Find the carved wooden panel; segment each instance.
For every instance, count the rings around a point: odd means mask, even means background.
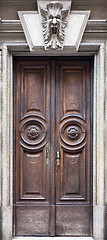
[[[84,189],[85,181],[85,167],[84,156],[85,152],[83,149],[81,152],[77,153],[71,153],[73,154],[64,151],[63,154],[63,159],[62,174],[61,191],[61,200],[80,200],[85,200],[85,187]]]
[[[44,223],[45,214],[47,217],[47,222],[49,218],[49,207],[42,211],[41,217],[37,219],[34,213],[40,213],[40,206],[44,204],[49,205],[49,167],[46,163],[46,145],[50,140],[49,132],[50,130],[50,74],[49,61],[30,61],[26,60],[22,61],[20,59],[15,61],[15,70],[14,99],[14,108],[15,112],[14,119],[14,142],[15,146],[14,159],[14,204],[16,211],[15,215],[17,220],[16,229],[16,234],[21,233],[26,235],[26,233],[33,234],[35,229],[35,234],[42,233],[38,226],[38,232],[35,226],[35,222],[29,222],[29,216],[32,216],[37,225],[40,218],[41,224],[44,224],[44,228],[43,233],[49,234],[48,225]],[[23,222],[27,224],[26,228],[22,223],[22,228],[20,228],[21,214]],[[33,214],[31,206],[36,207]],[[28,218],[24,221],[24,216]],[[29,226],[32,228],[29,231]]]
[[[62,106],[57,108],[57,125],[58,123],[57,130],[57,134],[61,152],[61,159],[60,170],[58,170],[58,176],[57,174],[58,179],[61,179],[57,191],[57,202],[64,200],[68,201],[73,200],[86,200],[86,195],[85,190],[89,180],[86,177],[89,165],[90,157],[89,151],[90,147],[90,140],[89,142],[90,133],[89,129],[90,125],[90,94],[88,97],[88,88],[90,88],[90,81],[88,81],[88,69],[86,63],[80,64],[74,62],[72,63],[68,61],[68,63],[63,62],[58,62],[57,67],[57,96],[60,96],[57,101],[57,106]],[[88,152],[87,158],[85,157]],[[87,79],[85,78],[87,73]],[[58,87],[58,82],[60,83]],[[87,194],[88,197],[88,191]]]
[[[33,199],[37,200],[48,201],[48,191],[46,196],[44,196],[44,189],[48,187],[47,177],[45,171],[46,167],[45,150],[46,143],[48,139],[47,128],[50,128],[47,124],[49,120],[48,110],[49,106],[49,102],[46,102],[48,98],[48,94],[46,91],[46,87],[48,91],[49,86],[47,86],[49,79],[50,78],[46,77],[48,70],[49,72],[47,63],[37,63],[33,63],[29,68],[29,64],[21,63],[19,62],[17,65],[17,78],[16,89],[17,99],[16,106],[19,114],[17,114],[16,123],[17,128],[16,131],[16,135],[19,140],[17,144],[16,153],[16,165],[19,169],[16,176],[19,180],[19,183],[17,180],[16,186],[17,200],[29,199],[33,200]],[[20,157],[18,159],[18,152]],[[20,75],[18,74],[20,70]]]
[[[62,235],[75,237],[80,237],[84,239],[83,237],[88,237],[91,235],[90,230],[90,224],[92,216],[92,208],[89,206],[82,205],[82,206],[77,205],[73,205],[69,206],[68,205],[64,206],[62,205],[58,205],[60,206],[56,206],[56,235],[59,236],[64,236]],[[62,220],[63,218],[63,222]]]
[[[20,145],[25,149],[28,151],[30,151],[34,152],[43,148],[46,143],[46,135],[47,131],[46,126],[46,121],[44,117],[40,115],[35,112],[25,114],[22,118],[20,122],[19,128],[20,138]]]
[[[60,162],[56,169],[56,235],[83,236],[90,236],[91,230],[89,220],[92,213],[92,207],[91,209],[92,199],[92,188],[91,175],[92,167],[91,150],[92,114],[91,103],[92,99],[91,92],[92,87],[91,76],[91,63],[87,61],[80,61],[75,60],[69,61],[70,60],[62,61],[58,60],[56,68],[56,108],[57,116],[56,114],[57,132],[57,145],[60,150]]]
[[[64,78],[65,80],[63,84],[64,84],[64,113],[69,113],[67,112],[73,111],[82,112],[82,107],[80,103],[80,101],[79,101],[82,96],[82,83],[81,85],[82,80],[81,76],[81,72],[78,68],[78,70],[74,70],[69,68],[67,69],[65,69],[64,74]],[[71,78],[72,76],[72,80],[71,82]]]
[[[20,199],[32,199],[30,198],[37,200],[45,200],[45,186],[43,180],[43,151],[35,153],[31,153],[24,151],[23,150],[22,156],[23,156],[21,160],[21,166],[20,183]]]
[[[61,147],[62,145],[64,149],[74,151],[82,149],[85,146],[86,142],[86,125],[85,120],[82,116],[75,113],[72,113],[64,116],[63,117],[60,122],[60,141]]]
[[[20,206],[16,206],[16,222],[15,235],[18,236],[36,236],[34,235],[39,236],[49,235],[49,206],[26,206],[28,207]]]
[[[59,59],[53,58],[36,60],[36,58],[31,59],[17,58],[15,62],[14,91],[14,210],[14,231],[13,235],[44,236],[92,236],[92,159],[91,155],[92,149],[92,87],[91,64],[91,59],[86,58],[85,60]],[[59,150],[59,162],[56,162],[56,150]],[[47,147],[47,142],[49,145],[49,150]]]
[[[46,104],[45,92],[46,84],[46,70],[45,66],[41,66],[37,67],[38,66],[33,67],[33,65],[31,68],[27,68],[25,65],[23,68],[22,66],[22,99],[21,99],[23,103],[23,107],[22,118],[24,114],[24,113],[30,111],[34,110],[39,113],[41,113],[41,115],[45,117],[45,109],[43,104],[42,103]],[[35,80],[36,82],[36,88],[35,85]]]

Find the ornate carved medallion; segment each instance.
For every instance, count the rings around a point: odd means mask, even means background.
[[[58,2],[49,2],[51,3],[47,4],[46,9],[40,8],[41,17],[42,17],[43,34],[45,46],[45,50],[50,49],[63,49],[63,45],[65,34],[65,29],[67,25],[67,19],[70,9],[63,9],[63,4],[62,4]]]
[[[67,131],[68,135],[68,136],[70,139],[74,139],[78,137],[79,131],[77,127],[73,126],[72,126],[70,127],[69,127]]]
[[[27,113],[29,114],[25,114],[21,120],[20,125],[20,143],[23,148],[29,151],[33,151],[33,152],[39,149],[42,149],[43,147],[46,143],[46,123],[45,119],[41,115],[33,113]]]
[[[60,143],[62,147],[68,150],[73,151],[81,149],[86,143],[85,139],[86,137],[86,131],[85,122],[84,118],[80,115],[76,114],[65,115],[61,120],[60,127]]]
[[[27,133],[29,138],[32,139],[36,139],[38,137],[39,133],[39,129],[35,126],[31,126],[30,128],[29,126]]]

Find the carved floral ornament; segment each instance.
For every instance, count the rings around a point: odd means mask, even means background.
[[[70,139],[74,139],[78,137],[79,133],[79,131],[77,127],[73,126],[69,127],[67,131],[68,135],[68,136]]]
[[[29,128],[27,132],[29,138],[32,139],[36,139],[38,137],[39,133],[39,129],[37,127],[33,126],[29,127]]]
[[[45,50],[50,49],[63,49],[63,45],[65,34],[65,29],[67,25],[67,18],[70,11],[70,8],[66,9],[63,8],[63,4],[62,4],[58,2],[50,2],[50,3],[46,5],[46,9],[40,8],[41,18],[42,18],[43,34],[45,46]]]

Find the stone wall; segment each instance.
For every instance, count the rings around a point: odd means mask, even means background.
[[[86,29],[84,36],[82,40],[82,43],[88,43],[93,41],[98,42],[102,41],[105,42],[106,46],[105,59],[106,57],[105,66],[105,181],[105,206],[106,204],[105,213],[105,240],[107,240],[107,20],[106,22],[107,16],[107,1],[105,0],[95,0],[97,1],[91,0],[86,2],[85,0],[73,0],[72,3],[72,10],[76,11],[77,10],[91,10],[91,12],[90,19],[101,20],[101,19],[106,21],[98,22],[89,22]],[[9,19],[14,20],[19,20],[18,16],[17,11],[33,11],[37,10],[36,0],[18,0],[20,1],[12,0],[1,0],[0,3],[0,18],[3,20]],[[3,41],[7,41],[20,42],[26,43],[26,41],[20,22],[15,23],[8,23],[4,22],[3,24],[0,24],[0,38],[1,36],[0,44],[2,45]],[[1,54],[1,50],[0,53],[0,97],[1,95],[2,97],[1,88],[1,61],[2,57]],[[1,152],[1,143],[2,145],[1,136],[1,131],[2,127],[0,124],[0,154]],[[0,216],[1,214],[1,180],[0,182]],[[0,114],[1,114],[2,106],[1,97],[0,98]],[[25,46],[25,51],[27,56],[27,54],[28,50],[29,52],[28,46]],[[0,160],[0,180],[1,178],[1,162]],[[1,220],[0,222],[0,240],[1,238]],[[81,52],[81,46],[79,51]],[[0,115],[0,121],[2,116]]]
[[[18,19],[18,16],[17,11],[33,11],[37,10],[37,7],[36,0],[16,0],[1,0],[0,3],[0,18],[5,19]],[[92,0],[88,1],[84,0],[72,0],[72,10],[91,10],[91,19],[106,19],[107,17],[107,1],[105,0]]]
[[[0,160],[1,158],[1,143],[2,145],[1,138],[1,102],[2,104],[1,99],[1,95],[2,97],[1,90],[1,82],[2,84],[1,79],[2,81],[1,76],[1,70],[2,72],[1,65],[1,56],[2,52],[0,50]],[[1,160],[0,163],[0,240],[1,238],[1,228],[2,230],[1,223],[2,219],[1,218]]]

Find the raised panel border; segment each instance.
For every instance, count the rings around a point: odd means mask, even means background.
[[[84,167],[83,171],[84,169],[83,173],[82,170],[81,171],[82,176],[79,175],[78,178],[79,176],[78,188],[78,193],[74,192],[76,193],[69,193],[69,194],[64,191],[65,187],[64,178],[65,180],[64,176],[63,177],[63,182],[61,188],[61,196],[60,201],[66,201],[66,205],[67,203],[68,205],[70,200],[70,205],[72,200],[74,205],[75,202],[86,201],[86,197],[85,186],[83,190],[83,185],[85,184],[86,178],[86,171]],[[73,153],[71,154],[73,155],[67,155],[70,154],[65,151],[64,152],[65,158],[67,158],[67,157],[71,158],[73,157],[71,156],[78,157],[79,164],[80,170],[81,168],[82,169],[82,165],[84,165],[84,162],[82,162],[82,155],[86,155],[85,154],[86,149],[84,148],[81,152]],[[66,164],[66,169],[63,169],[63,174],[64,175],[65,173],[64,171],[67,171],[67,161],[70,161],[66,159]],[[67,178],[67,172],[66,174],[66,180]],[[82,178],[84,179],[81,180],[81,178]],[[80,182],[81,185],[79,185]],[[82,184],[81,182],[82,181]]]
[[[39,186],[38,187],[38,191],[35,192],[34,190],[33,193],[28,191],[27,193],[27,191],[25,192],[24,186],[25,176],[23,172],[23,167],[25,160],[25,156],[26,158],[27,156],[27,152],[24,151],[22,157],[23,155],[24,161],[24,163],[22,160],[21,163],[21,169],[20,173],[21,171],[20,178],[20,199],[18,200],[22,201],[27,200],[31,201],[35,200],[36,202],[39,201],[45,201],[46,199],[43,192],[44,188],[43,190],[43,169],[42,171],[43,167],[43,154],[42,150],[41,152],[37,152],[32,155],[36,157],[37,157],[41,155],[41,161],[40,163],[40,159],[36,160],[37,166],[38,164],[38,160],[39,162],[39,165],[42,164],[40,165],[42,165],[41,168],[42,173],[41,176],[41,181],[38,182]],[[39,167],[38,170],[39,172],[40,168],[39,170],[40,166],[39,166]],[[30,154],[29,152],[28,154]],[[39,190],[40,188],[40,192]],[[23,149],[22,150],[23,152]],[[25,155],[26,153],[26,156]]]

